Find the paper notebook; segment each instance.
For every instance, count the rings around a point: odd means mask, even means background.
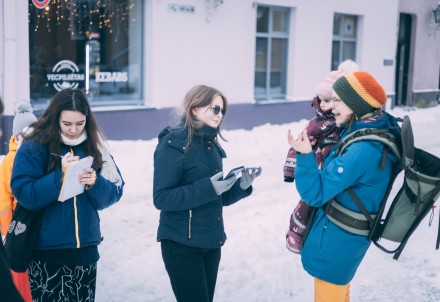
[[[93,162],[93,157],[89,156],[78,160],[80,161],[73,162],[68,166],[64,174],[63,181],[60,193],[58,200],[62,202],[84,192],[85,185],[79,182],[79,175],[83,173],[83,169],[90,168]]]

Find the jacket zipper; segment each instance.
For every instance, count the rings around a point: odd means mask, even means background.
[[[191,232],[192,216],[192,209],[190,209],[189,212],[189,217],[188,232],[188,238],[191,239]]]
[[[79,229],[78,219],[77,206],[77,199],[75,195],[74,197],[74,208],[75,226],[75,235],[77,243],[77,248],[78,248],[82,247],[80,246]]]
[[[77,200],[76,196],[74,196],[74,204],[73,202],[74,209],[74,213],[75,231],[75,235],[77,246],[77,248],[79,248],[81,247],[79,235],[79,228],[78,217]],[[70,148],[71,153],[74,154],[74,152],[72,148]]]

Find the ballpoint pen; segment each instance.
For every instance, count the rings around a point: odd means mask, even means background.
[[[62,158],[65,156],[59,154],[53,153],[49,153],[53,156],[59,157]]]

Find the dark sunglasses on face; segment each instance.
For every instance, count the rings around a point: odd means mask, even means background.
[[[211,109],[215,115],[217,115],[221,112],[224,117],[225,113],[225,109],[220,107],[221,106],[215,105],[214,107],[210,106],[209,105],[209,109]]]

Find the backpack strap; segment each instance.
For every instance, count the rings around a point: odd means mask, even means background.
[[[338,148],[336,152],[336,156],[342,154],[348,146],[355,142],[363,140],[378,141],[382,143],[389,148],[390,151],[401,161],[401,154],[400,139],[389,130],[370,128],[366,128],[355,131],[347,136],[338,144]]]
[[[335,200],[333,199],[321,207],[325,212],[328,219],[341,228],[349,232],[357,235],[368,236],[370,232],[371,226],[375,219],[377,215],[367,213],[367,217],[365,214],[353,211],[341,205]]]
[[[391,186],[396,176],[401,170],[400,163],[396,166],[393,166],[393,170],[389,186],[385,194],[380,212],[376,214],[370,214],[361,201],[356,195],[350,186],[347,191],[361,212],[361,213],[350,210],[337,203],[334,199],[327,203],[322,207],[330,220],[343,229],[354,234],[367,236],[370,241],[373,231],[377,225],[377,221],[376,217],[380,216],[383,210],[384,201],[387,199],[391,190]],[[338,148],[336,152],[337,156],[344,152],[348,146],[355,142],[363,140],[378,141],[384,144],[384,147],[380,164],[381,170],[385,168],[389,150],[398,158],[398,162],[400,162],[400,156],[401,152],[400,148],[399,139],[389,130],[370,128],[366,128],[355,131],[347,136],[338,144]]]
[[[347,190],[351,197],[354,201],[358,207],[361,211],[364,216],[366,217],[370,224],[374,223],[373,218],[368,211],[363,205],[361,201],[359,199],[354,192],[351,187],[347,189]]]

